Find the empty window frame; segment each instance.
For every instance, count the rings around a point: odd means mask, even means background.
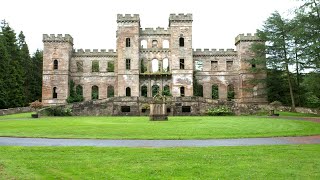
[[[185,96],[185,88],[184,87],[180,87],[180,96],[183,97]]]
[[[218,61],[211,61],[211,70],[214,71],[218,70]]]
[[[126,59],[126,70],[130,70],[131,64],[131,59]]]
[[[233,65],[233,61],[227,61],[226,64],[226,69],[228,70],[232,70]]]
[[[121,112],[130,112],[130,106],[121,106]]]
[[[56,70],[58,69],[58,60],[56,58],[53,63],[53,69]]]
[[[131,89],[132,88],[128,87],[126,89],[126,96],[129,97],[131,96]]]
[[[184,39],[185,38],[181,37],[179,39],[179,45],[180,47],[184,47]]]
[[[98,86],[94,85],[95,86],[92,86],[91,96],[92,100],[96,100],[99,99],[99,90]]]
[[[52,95],[53,99],[56,99],[57,97],[57,88],[55,86],[53,89],[53,94]]]
[[[130,45],[130,38],[126,38],[126,47],[130,47],[131,43]]]
[[[184,59],[180,59],[180,69],[185,69],[185,64]]]
[[[92,62],[92,72],[99,72],[99,61],[95,60],[93,61]]]
[[[212,99],[219,99],[219,88],[217,84],[213,84],[215,85],[212,85]]]
[[[146,97],[147,97],[147,92],[148,90],[146,85],[143,85],[141,88],[141,96]]]
[[[182,112],[185,113],[190,113],[191,111],[191,106],[182,106]]]

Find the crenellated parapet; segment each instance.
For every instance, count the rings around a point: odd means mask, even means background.
[[[258,34],[254,34],[248,33],[246,35],[244,34],[239,34],[235,39],[235,45],[236,45],[241,42],[245,42],[256,41],[261,41],[257,35]]]
[[[192,22],[193,19],[192,14],[188,13],[188,14],[179,13],[181,14],[170,14],[169,19],[169,21],[188,21]]]
[[[210,49],[212,50],[207,49],[201,50],[203,49],[198,49],[194,50],[193,48],[193,55],[194,57],[205,56],[237,56],[237,52],[233,49],[226,49],[228,50],[222,49],[218,49],[220,50],[214,49]]]
[[[78,57],[117,57],[117,54],[115,50],[111,49],[108,50],[108,51],[105,49],[99,49],[101,50],[96,49],[90,50],[92,49],[84,49],[86,50],[80,49],[78,49],[73,51],[73,56]]]
[[[155,28],[157,29],[151,28],[146,28],[144,29],[140,28],[140,35],[170,35],[170,33],[169,29],[162,28],[160,27]]]
[[[139,14],[132,14],[134,15],[128,14],[124,14],[126,15],[121,14],[117,14],[117,23],[127,23],[140,22],[140,19]]]
[[[73,44],[73,38],[70,36],[72,35],[66,34],[63,36],[62,34],[58,34],[58,35],[53,34],[47,35],[49,34],[43,34],[43,40],[44,44],[46,42],[67,42]]]

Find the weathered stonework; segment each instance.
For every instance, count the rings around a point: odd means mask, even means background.
[[[178,102],[167,105],[171,110],[168,114],[184,114],[181,106],[192,106],[190,110],[194,115],[204,111],[198,101],[193,101],[193,85],[196,78],[198,84],[203,85],[203,96],[206,102],[212,98],[212,86],[217,84],[219,98],[211,101],[227,101],[228,95],[228,87],[233,87],[235,94],[233,101],[238,103],[249,104],[262,104],[267,103],[263,85],[259,84],[253,86],[248,82],[252,79],[264,79],[267,73],[253,73],[249,70],[253,67],[245,61],[253,57],[250,47],[253,42],[260,42],[256,36],[250,34],[237,36],[235,40],[236,50],[230,49],[210,49],[192,49],[192,14],[170,14],[169,19],[169,25],[168,29],[160,28],[140,28],[140,15],[117,15],[117,50],[96,50],[73,50],[73,38],[69,35],[43,35],[44,50],[42,99],[43,105],[56,105],[65,104],[69,94],[69,85],[71,80],[82,87],[84,99],[88,101],[92,99],[93,86],[98,86],[98,100],[106,99],[110,97],[109,89],[114,89],[114,102],[106,105],[105,113],[115,114],[120,115],[131,115],[137,112],[144,114],[140,109],[140,101],[145,94],[149,98],[153,97],[152,86],[158,86],[161,92],[167,86],[174,99]],[[130,112],[122,112],[121,106],[131,106]],[[99,62],[97,73],[92,69],[93,62]],[[109,62],[114,64],[113,71],[108,68]],[[179,102],[181,96],[191,100]],[[146,87],[147,93],[143,94],[142,87]],[[54,65],[56,60],[59,65]]]

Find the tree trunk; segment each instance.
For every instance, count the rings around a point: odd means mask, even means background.
[[[288,66],[288,64],[286,64],[286,71],[288,79],[288,83],[290,92],[291,100],[291,111],[294,112],[295,110],[295,103],[293,91],[292,85],[291,81],[290,74]]]

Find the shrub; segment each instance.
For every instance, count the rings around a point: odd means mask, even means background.
[[[54,107],[49,107],[47,110],[47,115],[50,116],[72,116],[72,109],[59,106],[52,106]]]
[[[225,116],[234,115],[234,114],[231,109],[227,106],[216,106],[218,107],[214,107],[209,109],[208,110],[207,112],[209,116]]]
[[[43,106],[43,104],[39,101],[37,100],[35,101],[31,103],[30,102],[30,107],[34,109],[36,111],[38,109],[42,108]]]

